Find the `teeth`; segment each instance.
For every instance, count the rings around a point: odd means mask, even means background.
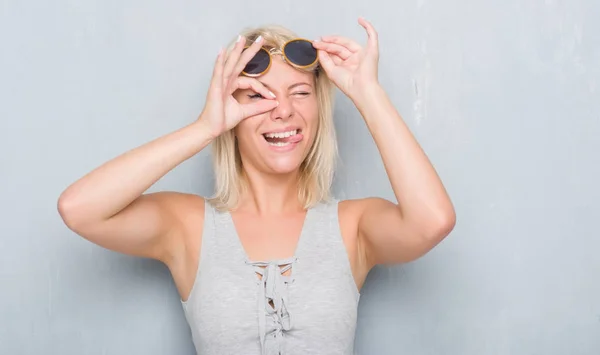
[[[271,142],[267,143],[271,145],[271,146],[275,146],[280,147],[286,146],[290,144],[289,142],[284,142],[270,143]]]
[[[298,130],[291,130],[293,131],[274,133],[268,133],[264,135],[267,138],[286,138],[297,134]]]

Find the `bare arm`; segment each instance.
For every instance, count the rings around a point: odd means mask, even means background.
[[[410,261],[422,256],[440,242],[454,228],[455,214],[452,204],[438,175],[414,137],[381,88],[373,87],[371,92],[365,94],[358,106],[366,121],[381,155],[398,204],[378,198],[365,199],[361,201],[362,209],[358,223],[358,236],[365,242],[367,257],[373,264],[382,263],[394,263]]]
[[[99,245],[119,252],[164,260],[168,249],[167,241],[175,239],[166,237],[175,236],[181,229],[177,206],[188,199],[182,194],[165,192],[142,195],[153,184],[175,167],[207,146],[212,139],[208,130],[199,121],[125,153],[97,168],[67,188],[61,195],[58,202],[59,212],[68,227],[85,238]]]
[[[66,225],[81,236],[99,245],[121,253],[153,258],[166,262],[173,257],[174,248],[181,245],[179,237],[186,228],[185,223],[189,211],[198,205],[198,197],[172,192],[144,194],[147,189],[176,166],[205,148],[214,138],[236,126],[243,119],[273,109],[277,104],[266,88],[257,80],[238,76],[245,65],[260,48],[263,42],[257,42],[242,54],[245,40],[241,40],[227,56],[221,51],[217,58],[204,110],[196,122],[125,153],[105,163],[68,187],[59,197],[58,210]],[[269,99],[246,104],[239,104],[232,95],[236,90],[250,88]]]
[[[377,78],[379,54],[377,34],[372,25],[363,19],[358,22],[366,29],[368,36],[366,48],[347,38],[336,36],[327,36],[314,44],[319,50],[319,59],[330,77],[343,92],[350,97],[362,115],[377,145],[398,204],[378,198],[350,201],[351,213],[356,223],[356,231],[362,255],[369,265],[410,261],[424,254],[436,245],[453,229],[455,221],[455,212],[449,197],[434,168],[379,84]]]

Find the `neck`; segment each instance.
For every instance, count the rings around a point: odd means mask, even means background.
[[[281,214],[297,212],[304,209],[298,199],[298,186],[299,174],[297,171],[289,174],[267,174],[250,169],[244,169],[244,177],[247,184],[247,188],[241,198],[238,210],[246,211],[263,215]]]

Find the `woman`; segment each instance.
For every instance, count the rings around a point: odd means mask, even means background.
[[[203,354],[352,354],[359,292],[370,269],[376,264],[391,264],[412,261],[438,244],[453,229],[455,216],[452,204],[436,172],[377,81],[378,50],[377,33],[366,20],[358,19],[369,35],[365,49],[350,39],[331,35],[318,41],[302,41],[285,28],[263,27],[243,33],[226,55],[222,49],[216,60],[205,107],[196,122],[130,151],[104,164],[67,188],[59,198],[59,212],[69,228],[94,243],[117,252],[159,260],[168,266],[176,283],[197,351]],[[338,201],[329,196],[336,150],[331,105],[331,81],[351,99],[361,113],[379,149],[397,199],[397,204],[378,198]],[[216,193],[210,198],[174,192],[144,193],[156,180],[212,143],[215,161]]]

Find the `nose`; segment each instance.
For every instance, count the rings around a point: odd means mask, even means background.
[[[278,95],[276,99],[280,104],[271,112],[271,120],[287,120],[294,116],[294,108],[292,103],[290,99],[284,95]]]

